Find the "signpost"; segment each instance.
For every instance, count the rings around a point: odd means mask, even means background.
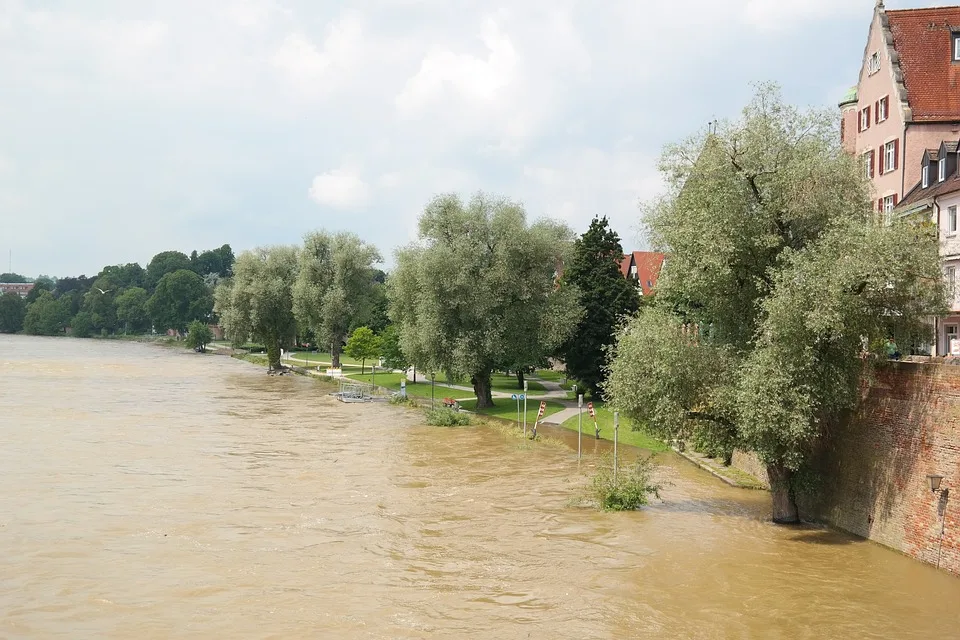
[[[614,482],[616,483],[617,479],[618,467],[618,454],[617,449],[618,439],[619,417],[619,412],[614,410]]]
[[[581,459],[582,451],[581,440],[582,442],[582,419],[583,397],[583,393],[578,396],[578,463]]]
[[[520,400],[525,399],[525,394],[512,394],[511,399],[517,401],[517,423],[519,429],[521,422],[520,413]]]
[[[599,427],[597,421],[596,414],[592,402],[589,402],[587,406],[588,406],[588,410],[592,419],[593,419],[595,428],[595,435],[596,439],[600,439],[600,432]]]
[[[402,378],[400,385],[400,394],[402,398],[406,398],[407,397],[406,388],[406,380]]]

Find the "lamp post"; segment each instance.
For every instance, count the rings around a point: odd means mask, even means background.
[[[578,463],[580,462],[582,453],[581,441],[582,439],[582,418],[583,396],[584,395],[580,394],[578,396]]]
[[[525,379],[524,384],[523,415],[523,436],[526,440],[526,432],[527,410],[527,402],[526,398],[528,390],[528,383]]]
[[[619,415],[619,411],[614,411],[614,416],[613,420],[614,424],[614,483],[617,479],[618,469],[618,453],[617,449],[618,443]]]
[[[435,372],[431,372],[430,376],[431,378],[431,409],[435,408],[434,407],[434,390]]]
[[[941,560],[942,544],[945,528],[945,515],[946,507],[949,496],[949,488],[941,488],[943,476],[936,474],[929,474],[927,477],[931,493],[940,495],[938,509],[941,520],[941,528],[938,545],[938,551],[936,567],[939,569]]]

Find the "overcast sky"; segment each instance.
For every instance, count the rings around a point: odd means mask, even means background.
[[[5,271],[11,249],[14,270],[29,275],[93,275],[106,263],[147,262],[157,251],[203,249],[230,243],[236,252],[262,244],[295,243],[310,229],[352,230],[378,245],[390,263],[393,248],[414,237],[417,215],[437,192],[489,190],[523,201],[531,217],[559,217],[581,232],[595,214],[608,215],[628,250],[640,247],[638,202],[661,189],[655,163],[662,146],[702,129],[714,117],[734,117],[752,93],[752,81],[777,80],[790,102],[831,107],[856,80],[875,0],[513,0],[358,0],[354,2],[299,0],[0,0],[0,271]],[[924,5],[917,0],[889,0],[888,9]]]

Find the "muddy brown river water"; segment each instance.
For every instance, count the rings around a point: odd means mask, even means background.
[[[0,336],[0,638],[756,638],[960,638],[960,580],[874,544],[819,528],[780,528],[767,522],[768,498],[764,493],[733,489],[672,455],[662,454],[663,501],[637,513],[607,514],[570,504],[583,477],[577,470],[574,433],[552,431],[574,446],[526,445],[485,426],[454,429],[426,427],[415,412],[384,406],[339,404],[316,381],[296,376],[269,377],[259,368],[232,359],[127,343]],[[586,468],[603,444],[587,439]]]

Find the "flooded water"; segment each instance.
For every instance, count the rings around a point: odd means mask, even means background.
[[[674,457],[663,454],[664,502],[635,513],[605,514],[570,504],[581,482],[574,449],[521,443],[488,428],[443,429],[423,426],[417,413],[388,406],[338,404],[314,379],[266,376],[262,369],[235,360],[126,343],[0,336],[0,637],[5,638],[657,638],[960,638],[960,580],[871,543],[823,530],[781,528],[768,523],[767,495],[733,489]],[[588,438],[587,467],[599,444]]]

